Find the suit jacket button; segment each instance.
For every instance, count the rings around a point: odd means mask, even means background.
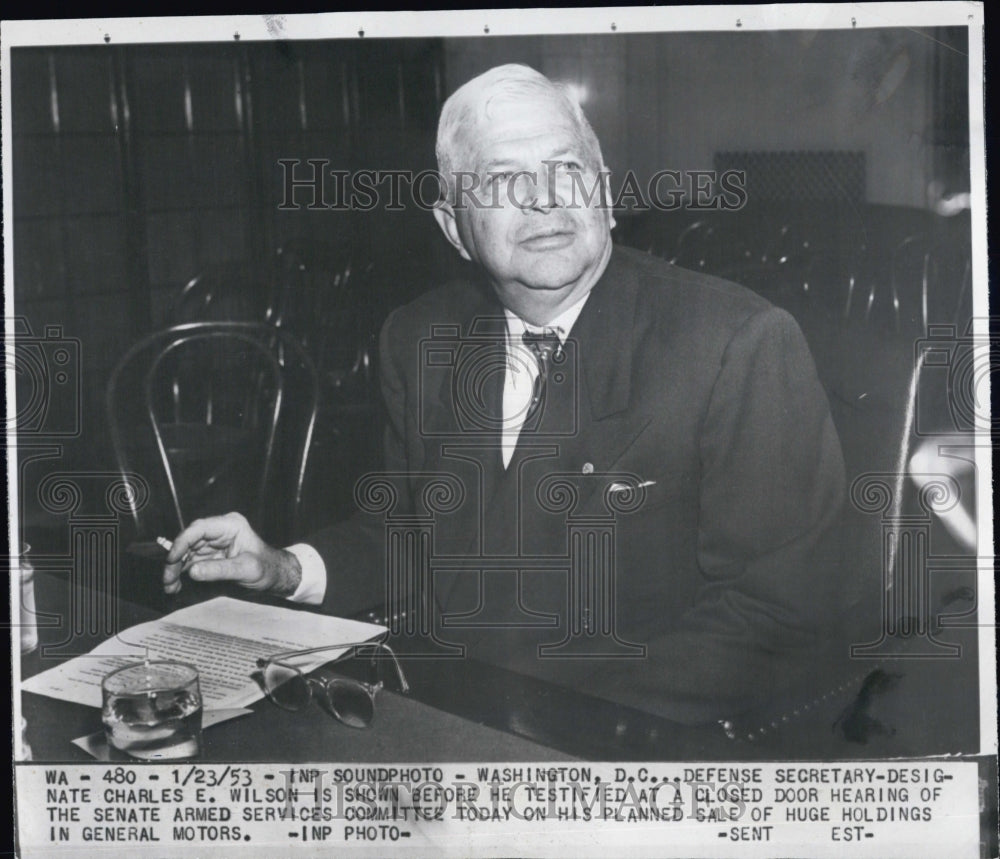
[[[587,461],[582,467],[582,473],[586,475],[592,474],[594,470],[593,464]]]

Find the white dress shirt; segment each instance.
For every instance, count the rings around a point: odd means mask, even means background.
[[[533,395],[535,379],[539,371],[537,357],[523,342],[522,337],[526,330],[535,333],[554,330],[561,343],[565,342],[589,296],[589,292],[578,301],[544,326],[531,326],[511,311],[505,309],[507,324],[507,360],[503,396],[503,415],[501,437],[501,451],[505,470],[509,466]],[[316,605],[323,602],[327,581],[325,565],[319,553],[310,545],[301,543],[286,548],[299,560],[302,575],[298,588],[288,599],[293,602]]]
[[[589,291],[580,300],[544,326],[534,326],[527,323],[511,311],[505,309],[507,324],[507,362],[503,395],[503,415],[501,437],[501,447],[504,469],[509,466],[533,396],[535,380],[539,372],[538,362],[534,352],[523,342],[523,333],[528,332],[534,333],[555,332],[561,344],[565,342],[588,297]]]

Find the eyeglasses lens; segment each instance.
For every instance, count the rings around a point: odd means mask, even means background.
[[[370,725],[374,717],[374,703],[368,691],[358,683],[351,681],[333,681],[327,687],[327,695],[330,708],[334,715],[342,722],[350,727],[364,728]]]
[[[264,669],[263,677],[266,690],[274,702],[280,706],[290,710],[300,710],[309,703],[311,695],[307,679],[301,673],[293,669],[274,663],[269,663]]]

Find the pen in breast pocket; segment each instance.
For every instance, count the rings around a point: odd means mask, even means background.
[[[656,481],[649,480],[636,484],[632,484],[614,483],[609,486],[608,492],[623,492],[655,485]]]

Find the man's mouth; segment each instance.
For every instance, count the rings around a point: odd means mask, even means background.
[[[549,250],[564,247],[572,243],[575,237],[573,232],[569,230],[551,229],[534,233],[521,240],[520,244],[528,250]]]

